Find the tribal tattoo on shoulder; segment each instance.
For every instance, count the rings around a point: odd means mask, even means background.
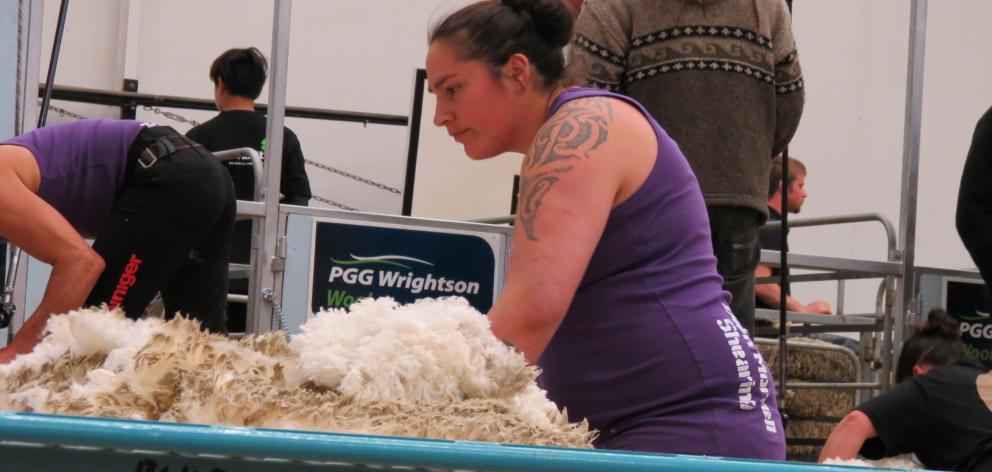
[[[521,224],[529,240],[538,241],[535,229],[538,211],[545,196],[563,176],[574,169],[574,165],[565,163],[569,161],[589,159],[591,151],[597,149],[608,137],[609,125],[613,121],[611,100],[599,97],[592,97],[572,101],[563,106],[539,131],[529,153],[525,156],[522,166],[521,186],[518,212]]]

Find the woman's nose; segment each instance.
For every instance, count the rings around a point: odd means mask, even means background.
[[[440,127],[445,125],[451,118],[451,113],[445,109],[440,104],[435,107],[435,112],[433,121],[434,125]]]

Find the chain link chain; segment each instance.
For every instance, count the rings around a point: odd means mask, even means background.
[[[359,209],[345,205],[329,199],[316,195],[315,195],[310,198],[321,202],[344,210],[351,211],[360,211]]]
[[[353,174],[341,170],[324,164],[309,160],[305,160],[305,164],[327,171],[337,174],[342,176],[389,192],[395,194],[401,194],[402,192],[397,189],[375,181]]]
[[[73,118],[79,120],[84,120],[89,119],[84,116],[62,108],[49,104],[48,109],[57,113],[62,117],[66,117]],[[38,99],[39,105],[40,105],[43,99]]]
[[[149,105],[144,105],[143,109],[165,117],[172,120],[183,123],[188,124],[194,127],[200,125],[197,121],[190,119],[176,113],[165,111],[157,107]]]
[[[264,301],[268,302],[272,305],[274,314],[279,325],[279,328],[288,338],[289,334],[289,328],[282,312],[283,310],[281,303],[279,299],[272,288],[266,288],[262,290],[262,297]]]
[[[389,192],[395,194],[402,194],[400,190],[360,176],[323,164],[309,160],[305,160],[306,164],[317,168],[337,174],[342,176]],[[200,125],[197,121],[189,119],[181,115],[174,113],[162,110],[156,107],[146,105],[142,108],[178,122],[190,124],[194,127]],[[337,204],[334,204],[340,208],[345,208]],[[344,209],[352,209],[348,207]]]
[[[337,174],[342,176],[389,192],[395,194],[402,194],[400,190],[372,180],[320,163],[305,159],[305,164],[327,171]],[[189,124],[193,126],[199,126],[198,122],[186,118],[178,114],[162,110],[156,107],[145,105],[143,109],[176,121]],[[313,195],[313,199],[338,208],[350,211],[359,211],[359,209],[319,196]],[[69,117],[77,119],[87,119],[86,117],[50,104],[49,109],[56,112],[63,117]]]
[[[18,5],[17,28],[17,52],[15,86],[15,102],[14,127],[15,134],[19,134],[23,128],[23,120],[22,116],[23,112],[22,81],[22,56],[26,53],[22,50],[23,46],[22,34],[23,36],[23,16],[24,0],[19,0]]]

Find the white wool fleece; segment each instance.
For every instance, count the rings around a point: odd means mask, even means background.
[[[0,366],[0,376],[5,376],[23,366],[41,366],[68,352],[73,356],[85,357],[95,354],[108,354],[104,367],[117,372],[129,365],[136,351],[146,344],[156,330],[161,329],[162,321],[157,319],[144,319],[136,322],[126,318],[120,310],[108,311],[104,309],[92,308],[71,311],[64,315],[51,316],[46,326],[46,335],[31,353],[18,356],[13,362]]]
[[[339,390],[342,394],[364,401],[387,400],[428,401],[507,396],[517,393],[534,375],[521,354],[497,339],[490,331],[488,318],[472,308],[464,298],[424,299],[402,307],[389,298],[362,300],[352,305],[349,311],[338,309],[321,312],[302,327],[302,332],[291,340],[290,349],[299,355],[301,373],[309,380],[319,385]]]

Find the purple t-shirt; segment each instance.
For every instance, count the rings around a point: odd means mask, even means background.
[[[679,147],[638,103],[627,97],[595,89],[572,88],[556,98],[549,115],[567,101],[590,96],[615,97],[637,107],[652,124],[658,139],[658,155],[649,177],[630,198],[612,210],[600,240],[564,320],[538,362],[543,371],[539,382],[554,402],[567,409],[571,420],[586,418],[601,434],[595,446],[601,448],[784,460],[785,444],[772,378],[758,350],[728,309],[729,294],[722,289],[712,248],[707,211],[696,179]]]
[[[63,215],[70,224],[85,237],[94,237],[109,214],[120,191],[124,177],[128,150],[144,123],[131,120],[110,120],[94,119],[49,126],[32,131],[3,142],[0,145],[16,145],[28,149],[34,156],[39,166],[41,179],[38,195]]]

